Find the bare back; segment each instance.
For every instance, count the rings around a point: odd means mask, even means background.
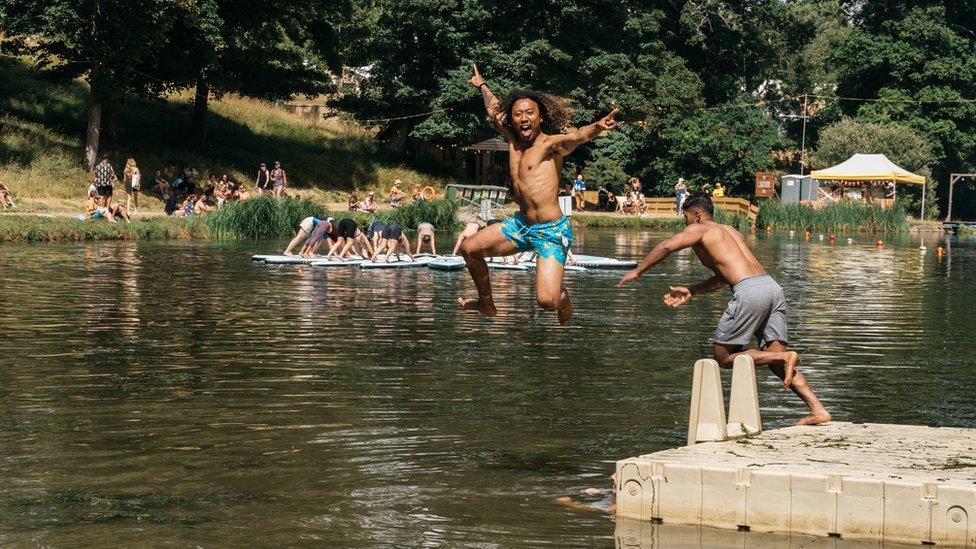
[[[529,145],[522,145],[513,139],[509,146],[510,161],[509,165],[516,201],[519,205],[522,214],[530,224],[544,223],[558,219],[563,215],[557,202],[559,175],[562,169],[563,156],[557,152],[553,144],[552,136],[540,134]]]
[[[693,249],[703,265],[724,278],[729,284],[734,285],[743,279],[765,273],[765,270],[748,247],[741,233],[732,227],[709,220],[689,227],[701,231],[700,240],[693,245]]]

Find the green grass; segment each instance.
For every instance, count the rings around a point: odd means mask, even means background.
[[[816,209],[809,206],[797,204],[786,204],[773,200],[768,200],[761,203],[757,219],[757,226],[783,229],[840,232],[902,232],[910,230],[906,212],[902,204],[896,203],[890,210],[886,210],[875,204],[847,202],[826,206]]]
[[[149,240],[209,238],[212,234],[204,218],[188,218],[154,217],[129,223],[121,222],[112,225],[106,221],[79,220],[72,218],[58,218],[34,216],[1,216],[0,221],[0,242],[23,241],[34,242],[81,241],[104,240]]]
[[[325,120],[305,121],[268,103],[228,95],[210,102],[209,141],[195,147],[187,135],[192,107],[190,94],[174,94],[162,100],[132,99],[118,107],[118,134],[114,142],[103,141],[103,148],[119,174],[126,157],[135,157],[142,171],[144,188],[158,168],[171,180],[177,169],[187,164],[196,167],[203,176],[227,174],[236,181],[252,182],[259,163],[281,160],[289,175],[290,192],[322,202],[345,200],[345,193],[353,189],[386,191],[393,179],[402,179],[407,189],[415,182],[441,187],[448,181],[443,174],[422,173],[406,166],[374,140],[370,132],[351,124]],[[82,165],[89,96],[87,87],[81,80],[66,80],[41,73],[22,59],[0,56],[0,178],[10,187],[22,211],[80,212],[89,179]],[[148,200],[151,209],[163,209],[160,201]]]
[[[270,197],[260,197],[226,205],[214,212],[202,217],[210,228],[214,238],[242,238],[261,239],[293,236],[301,220],[309,216],[324,218],[329,214],[324,207],[310,200],[286,198],[279,201]]]

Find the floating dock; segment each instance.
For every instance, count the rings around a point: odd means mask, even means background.
[[[743,438],[702,443],[617,461],[616,515],[637,532],[648,522],[666,525],[693,525],[739,531],[789,533],[844,539],[976,548],[976,429],[831,422],[822,426],[781,428]],[[629,539],[627,527],[618,530],[618,541]]]

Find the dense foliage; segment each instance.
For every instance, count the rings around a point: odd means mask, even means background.
[[[909,229],[906,211],[901,202],[896,202],[894,206],[887,210],[876,204],[869,204],[861,202],[843,202],[818,208],[799,204],[786,204],[773,200],[766,200],[761,203],[757,219],[757,226],[778,229],[821,231],[841,234],[853,232],[903,232]]]

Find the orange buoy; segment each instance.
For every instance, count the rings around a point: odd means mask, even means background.
[[[765,228],[766,232],[772,232],[772,227],[769,225],[768,224]]]
[[[937,255],[941,255],[944,253],[944,249],[941,247],[937,247],[936,252]]]
[[[885,246],[882,240],[877,240],[876,243],[876,247],[880,248]]]

